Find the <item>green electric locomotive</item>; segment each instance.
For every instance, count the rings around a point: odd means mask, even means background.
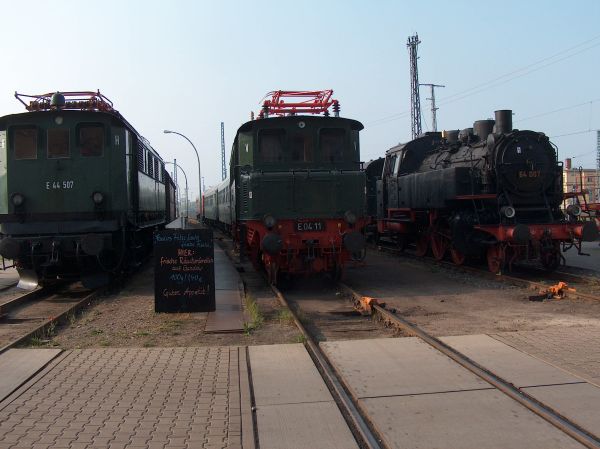
[[[99,92],[68,92],[33,96],[14,94],[26,106],[27,112],[0,117],[0,255],[14,262],[21,276],[21,286],[29,288],[58,279],[81,279],[86,286],[92,287],[107,282],[111,273],[118,273],[149,247],[152,230],[175,218],[174,185],[165,169],[161,157],[137,131],[114,109],[112,103]]]
[[[205,192],[203,200],[203,219],[231,231],[234,238],[257,266],[266,270],[272,283],[276,283],[281,274],[289,275],[328,272],[335,278],[339,278],[346,262],[353,258],[360,258],[365,248],[365,241],[362,233],[365,225],[365,173],[361,170],[359,138],[363,125],[358,121],[339,117],[339,103],[331,98],[332,91],[298,92],[278,91],[272,93],[272,99],[266,101],[259,117],[244,124],[238,129],[232,150],[230,162],[230,178]],[[333,108],[334,116],[329,116],[329,107]],[[283,98],[292,98],[291,102],[284,102]]]

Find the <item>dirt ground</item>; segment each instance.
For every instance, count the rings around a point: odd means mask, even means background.
[[[474,275],[458,272],[389,254],[370,250],[365,265],[350,265],[346,271],[344,281],[360,293],[385,301],[403,316],[437,336],[538,330],[556,327],[600,327],[600,302],[576,300],[559,300],[544,302],[531,302],[528,297],[535,292],[522,288],[485,280]],[[250,264],[245,263],[242,275],[250,296],[257,303],[259,312],[255,328],[248,327],[244,333],[204,334],[207,314],[154,314],[153,273],[150,264],[135,275],[118,291],[103,297],[79,315],[72,316],[67,323],[56,328],[52,336],[43,344],[62,348],[119,347],[246,345],[289,343],[303,341],[293,323],[289,311],[282,308],[260,275],[254,271]],[[344,319],[344,329],[336,330],[329,324],[323,326],[322,339],[338,338],[383,336],[386,332],[353,318],[343,301],[329,304],[327,298],[333,294],[330,288],[321,288],[313,282],[295,281],[286,293],[304,308],[310,321]],[[228,241],[220,241],[221,245],[228,249]]]
[[[396,308],[400,314],[437,336],[548,329],[554,326],[582,327],[587,326],[600,326],[600,302],[577,300],[554,300],[542,302],[533,302],[528,299],[537,292],[522,288],[485,280],[474,275],[458,272],[389,254],[370,250],[364,267],[350,267],[347,271],[344,281],[360,293],[386,301],[388,306]]]
[[[301,340],[299,333],[293,324],[289,311],[282,308],[270,290],[264,284],[254,283],[250,297],[259,305],[259,321],[254,329],[247,328],[245,332],[213,334],[203,332],[208,313],[175,313],[171,314],[154,312],[153,273],[152,266],[148,265],[126,282],[125,286],[120,290],[102,297],[81,313],[71,317],[68,322],[56,328],[52,336],[41,343],[45,346],[69,349],[99,347],[177,347],[198,346],[253,345],[297,342]],[[255,273],[249,272],[246,277],[252,278]]]

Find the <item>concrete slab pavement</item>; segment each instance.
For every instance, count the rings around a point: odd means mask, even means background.
[[[327,342],[321,344],[356,398],[387,445],[394,448],[458,448],[462,449],[479,448],[568,448],[582,446],[544,420],[415,337],[406,338]],[[546,374],[546,380],[560,376]]]
[[[302,344],[255,346],[249,348],[249,355],[254,395],[256,405],[258,440],[261,449],[350,449],[358,447],[334,400],[312,361],[308,353]]]

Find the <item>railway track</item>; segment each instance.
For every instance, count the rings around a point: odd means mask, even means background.
[[[342,297],[351,301],[354,307],[361,310],[363,314],[370,314],[372,318],[384,323],[387,329],[391,328],[405,336],[417,337],[453,362],[466,369],[501,393],[541,418],[562,433],[588,448],[600,449],[600,434],[595,428],[586,428],[547,405],[492,371],[478,364],[466,356],[397,314],[395,310],[389,310],[375,301],[367,304],[359,293],[344,284],[338,284],[338,288],[345,293]],[[283,292],[275,287],[271,287],[281,304],[292,312],[294,322],[305,342],[305,346],[322,375],[360,446],[364,448],[388,448],[385,438],[378,433],[376,422],[362,406],[358,398],[353,395],[353,390],[336,370],[336,365],[320,347],[319,341],[340,338],[346,339],[345,330],[341,334],[325,327],[337,325],[336,320],[324,318],[315,320],[315,308],[309,305],[313,295],[306,301],[299,299],[302,295],[294,292]],[[333,293],[332,301],[340,301],[340,296]],[[355,332],[352,338],[362,338]],[[532,282],[516,278],[520,282]],[[488,274],[493,278],[501,277]],[[511,279],[500,279],[507,282]]]
[[[336,372],[328,358],[320,348],[311,331],[303,324],[306,320],[296,305],[289,302],[282,292],[276,286],[271,286],[272,289],[282,306],[290,310],[292,314],[294,323],[302,335],[307,349],[324,380],[328,386],[346,421],[350,428],[353,432],[361,447],[369,449],[384,449],[380,438],[371,427],[364,413],[360,410],[356,400],[351,395]]]
[[[513,271],[508,273],[494,274],[485,269],[467,265],[457,265],[451,262],[443,260],[439,261],[431,257],[418,257],[412,253],[395,248],[390,245],[377,245],[370,248],[397,255],[403,258],[445,268],[454,271],[472,274],[493,281],[506,283],[529,289],[537,292],[544,291],[559,282],[566,282],[569,288],[563,291],[566,298],[578,299],[594,301],[600,301],[600,279],[559,270],[550,272],[531,266],[520,265]]]
[[[600,448],[600,433],[595,429],[585,429],[557,412],[547,405],[532,397],[527,393],[493,372],[478,364],[461,353],[395,313],[395,311],[385,309],[385,304],[381,305],[374,301],[365,304],[364,297],[345,284],[341,283],[339,287],[351,297],[356,307],[362,310],[366,310],[376,316],[388,325],[395,327],[407,334],[417,337],[497,389],[542,418],[555,427],[588,448]]]
[[[450,359],[520,404],[587,448],[600,449],[600,436],[595,429],[587,429],[570,420],[559,413],[493,372],[478,364],[417,326],[376,302],[365,303],[363,296],[344,284],[339,284],[339,288],[346,293],[355,307],[381,321],[388,327],[393,327],[403,334],[417,337]],[[330,389],[361,446],[369,448],[386,448],[382,438],[378,435],[366,411],[362,409],[357,398],[352,395],[351,390],[336,371],[334,365],[320,347],[305,313],[297,301],[290,301],[276,286],[272,288],[280,303],[292,312],[294,321],[306,342],[306,347]]]
[[[365,313],[370,313],[375,318],[404,334],[417,337],[454,362],[465,368],[516,402],[523,406],[587,448],[600,449],[600,436],[595,429],[587,429],[582,427],[493,372],[485,368],[400,316],[376,302],[365,303],[363,296],[344,284],[339,284],[340,289],[346,293],[355,307]],[[362,448],[387,448],[375,429],[367,412],[361,408],[358,399],[352,395],[351,390],[336,371],[335,366],[321,349],[305,313],[297,302],[291,301],[276,287],[271,287],[282,305],[292,312],[294,322],[305,340],[305,345],[337,402],[348,424],[353,431]]]
[[[67,319],[69,315],[88,305],[101,293],[101,289],[91,291],[72,284],[64,284],[51,288],[41,288],[24,294],[6,301],[0,305],[0,354],[34,337],[42,338],[51,334],[54,327]]]

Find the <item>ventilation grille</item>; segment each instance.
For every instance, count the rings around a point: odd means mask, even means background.
[[[249,184],[248,180],[242,179],[242,213],[248,213],[249,205],[249,188],[248,184]]]
[[[143,144],[139,141],[138,140],[137,149],[137,160],[138,170],[140,171],[144,171],[144,149]]]

